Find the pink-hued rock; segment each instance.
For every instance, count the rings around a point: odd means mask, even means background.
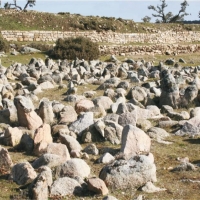
[[[73,122],[77,119],[77,114],[72,106],[66,106],[61,110],[60,115],[59,125],[60,124],[67,124]]]
[[[87,180],[88,188],[88,190],[92,191],[98,194],[105,195],[109,194],[108,193],[108,189],[105,184],[104,181],[99,178],[91,178]]]
[[[53,141],[51,134],[51,129],[49,124],[44,124],[44,125],[38,128],[35,133],[34,138],[34,151],[35,155],[41,155],[46,152],[46,151],[48,144],[52,143]]]
[[[23,134],[21,130],[16,127],[15,128],[9,127],[5,130],[4,143],[7,145],[15,146],[19,144],[21,140],[21,138]]]
[[[55,154],[61,156],[63,161],[66,161],[70,159],[70,155],[68,150],[66,146],[66,145],[59,143],[51,143],[47,146],[47,150],[46,153],[53,154]]]
[[[32,182],[37,176],[37,174],[33,168],[30,164],[31,163],[25,162],[23,163],[19,163],[13,166],[9,179],[10,179],[17,183],[17,184],[22,185]]]
[[[142,152],[150,152],[151,142],[151,140],[149,136],[143,131],[135,126],[130,125],[126,125],[128,126],[125,126],[122,133],[121,148],[121,152],[124,153],[126,158],[128,159],[133,156],[137,155]]]
[[[0,146],[0,169],[7,171],[9,171],[11,166],[13,165],[13,163],[7,149],[4,148]]]
[[[84,99],[80,100],[80,101],[76,103],[75,108],[76,112],[79,114],[81,112],[86,112],[90,110],[90,109],[94,107],[94,103],[90,100],[86,99]]]

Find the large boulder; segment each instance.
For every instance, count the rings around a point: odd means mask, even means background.
[[[94,123],[93,120],[93,113],[91,112],[88,112],[81,114],[78,119],[69,126],[69,130],[75,132],[78,136],[82,136],[81,135],[83,131]]]
[[[34,110],[34,107],[31,100],[30,99],[23,96],[17,96],[16,98],[15,96],[14,102],[17,109],[17,113],[20,127],[21,126],[26,127],[31,130],[34,130],[41,126],[43,124],[42,119],[38,116]]]
[[[46,152],[46,151],[48,144],[52,143],[53,141],[53,139],[51,135],[51,129],[49,124],[44,124],[44,125],[40,127],[35,131],[34,138],[34,151],[35,155],[41,155]]]
[[[78,114],[82,112],[86,112],[90,110],[90,109],[94,107],[94,103],[90,100],[86,99],[83,99],[81,100],[75,104],[75,109]]]
[[[37,174],[33,168],[30,164],[31,163],[25,162],[24,163],[20,163],[16,164],[12,167],[11,173],[9,179],[13,180],[15,182],[20,185],[22,185],[32,182],[37,176]]]
[[[7,145],[13,146],[13,147],[18,145],[18,143],[19,145],[23,134],[21,130],[16,127],[12,128],[13,127],[8,127],[5,131],[4,139],[4,143]]]
[[[75,195],[79,195],[81,194],[83,190],[79,182],[74,179],[67,177],[62,177],[64,178],[60,178],[55,181],[51,187],[50,191],[50,195],[53,197],[54,196],[58,196]]]
[[[113,102],[109,97],[105,96],[101,96],[99,97],[98,97],[94,99],[93,100],[94,105],[97,106],[104,106],[102,107],[106,110],[110,109],[112,104],[113,104]]]
[[[130,125],[126,125],[123,130],[122,134],[121,145],[121,150],[120,150],[125,156],[125,157],[129,159],[130,158],[133,156],[140,154],[142,152],[150,152],[151,142],[151,140],[149,136],[143,131],[135,126]]]
[[[156,167],[154,163],[153,155],[149,154],[148,156],[144,155],[141,155],[132,157],[128,160],[117,160],[110,164],[102,168],[101,173],[100,171],[99,177],[105,182],[109,189],[110,188],[115,189],[119,189],[123,190],[132,188],[133,189],[137,189],[142,186],[149,181],[153,182],[157,181],[156,176]]]
[[[40,103],[39,107],[38,114],[41,118],[43,121],[43,123],[52,124],[54,121],[54,115],[53,111],[52,104],[48,99],[44,98]]]
[[[66,146],[66,145],[58,143],[50,143],[47,147],[46,153],[50,154],[54,154],[60,156],[63,161],[64,162],[70,159],[70,155],[68,150]]]
[[[89,176],[90,172],[90,168],[87,163],[83,160],[78,158],[71,158],[73,159],[69,160],[63,164],[57,167],[56,169],[56,173],[58,177],[65,177],[65,176],[73,178],[77,176],[84,178]]]
[[[69,106],[65,106],[61,111],[59,114],[60,115],[59,124],[66,124],[74,122],[76,119],[77,121],[77,114],[74,108],[73,107],[68,105]]]
[[[3,147],[0,146],[0,167],[1,171],[0,173],[4,171],[6,171],[6,172],[10,170],[10,169],[13,164],[12,160],[8,152],[8,150]]]
[[[163,77],[161,81],[161,88],[162,90],[160,98],[160,106],[164,105],[168,105],[174,108],[176,108],[178,107],[179,95],[179,90],[178,85],[177,85],[175,80],[172,74],[171,74],[167,71],[165,72],[163,72]]]

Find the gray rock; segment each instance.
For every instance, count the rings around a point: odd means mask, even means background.
[[[61,156],[53,154],[46,154],[48,153],[44,154],[33,162],[32,164],[33,168],[35,168],[36,169],[41,167],[42,166],[46,166],[50,168],[52,168],[60,165],[64,163],[66,161],[63,161]]]
[[[94,123],[93,120],[93,113],[91,112],[87,112],[82,114],[81,114],[78,119],[69,126],[69,130],[74,132],[75,133],[79,136],[81,136],[81,135],[83,131]]]
[[[130,188],[137,188],[142,186],[149,181],[155,182],[157,180],[156,177],[156,167],[152,158],[152,154],[148,156],[144,155],[143,155],[132,157],[128,160],[117,160],[110,164],[102,168],[102,169],[99,176],[105,182],[108,187],[108,188],[117,189],[122,189],[122,190]]]
[[[97,148],[95,144],[90,144],[84,148],[83,152],[86,152],[87,154],[98,155],[99,154],[99,150]]]
[[[152,193],[156,192],[165,191],[166,189],[165,188],[161,188],[154,186],[152,182],[148,182],[140,189],[143,191],[148,193]]]
[[[0,146],[0,169],[3,171],[10,171],[11,166],[12,168],[13,163],[11,158],[8,152],[8,150],[3,147]]]
[[[37,176],[37,175],[33,168],[30,164],[31,163],[26,162],[25,163],[21,163],[15,164],[12,168],[11,173],[9,179],[13,180],[15,182],[20,185],[24,185],[33,181]]]
[[[147,135],[148,134],[150,138],[152,138],[157,141],[160,142],[164,140],[169,136],[170,136],[169,133],[167,133],[164,129],[157,127],[153,127],[151,128],[147,131]]]
[[[141,153],[142,152],[150,152],[151,142],[151,140],[147,134],[143,131],[135,126],[130,125],[126,125],[124,128],[122,133],[121,148],[120,152],[122,152],[128,160],[131,157]]]
[[[56,175],[59,177],[63,177],[67,176],[73,178],[77,176],[84,178],[88,177],[90,173],[90,168],[87,163],[83,160],[78,158],[71,158],[73,159],[69,160],[63,164],[57,167],[56,170]]]
[[[118,120],[119,126],[120,124],[123,128],[124,127],[129,124],[134,125],[132,126],[136,126],[136,118],[137,120],[136,116],[137,118],[136,114],[131,112],[132,113],[128,112],[126,113],[124,113],[120,115]]]
[[[80,184],[74,179],[67,177],[62,177],[64,178],[60,178],[55,181],[51,187],[50,191],[50,195],[53,196],[58,196],[75,195],[80,195],[82,192],[82,188]]]
[[[115,159],[110,153],[106,153],[102,155],[98,160],[98,162],[102,163],[107,164],[115,160]]]

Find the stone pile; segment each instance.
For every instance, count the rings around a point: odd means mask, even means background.
[[[198,91],[200,87],[200,82],[198,75],[200,69],[198,66],[194,68],[189,67],[177,68],[176,66],[169,68],[161,62],[158,66],[144,60],[136,61],[129,59],[121,64],[115,57],[111,57],[116,61],[109,63],[97,61],[87,62],[79,59],[71,62],[65,61],[54,61],[48,58],[45,61],[33,58],[27,65],[16,63],[7,68],[1,66],[0,83],[0,96],[1,100],[0,123],[3,127],[0,141],[2,145],[11,146],[17,150],[24,151],[29,154],[33,154],[38,157],[31,163],[26,161],[17,163],[13,163],[8,151],[4,147],[0,147],[0,168],[5,170],[10,174],[8,178],[20,185],[28,185],[29,197],[33,199],[48,199],[48,197],[56,198],[68,195],[82,195],[90,191],[102,195],[107,195],[110,189],[125,190],[129,188],[136,189],[143,186],[144,191],[151,191],[152,187],[156,191],[163,191],[151,184],[157,180],[156,173],[156,167],[151,149],[151,139],[166,145],[171,143],[166,141],[169,134],[163,128],[176,125],[180,128],[175,134],[180,135],[188,134],[192,136],[200,134],[200,122],[199,118],[200,112],[198,106],[200,102]],[[55,95],[53,100],[43,98],[39,100],[37,95],[53,88],[66,88],[66,92],[62,102],[57,101]],[[104,96],[98,96],[92,91],[84,91],[82,95],[78,95],[79,85],[99,85],[97,90],[103,90]],[[105,150],[102,154],[98,145],[93,142],[106,142],[121,146],[120,151],[113,151]],[[98,177],[93,174],[92,167],[87,160],[91,158],[95,158],[95,162],[105,164]],[[175,108],[182,108],[193,107],[190,112],[184,111],[178,112]],[[154,127],[152,121],[157,122],[158,127]],[[64,84],[68,81],[68,89]],[[89,143],[83,147],[83,143]],[[16,80],[16,82],[9,81]]]

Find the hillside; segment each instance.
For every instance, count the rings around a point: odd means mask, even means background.
[[[137,23],[132,20],[127,20],[120,18],[109,17],[89,16],[83,16],[79,14],[61,13],[56,14],[33,11],[26,12],[15,10],[8,10],[0,9],[0,30],[38,30],[73,31],[81,31],[90,30],[103,31],[107,31],[111,30],[111,31],[128,33],[133,32],[131,33],[154,32],[169,30],[180,31],[184,30],[188,30],[199,31],[200,29],[200,25],[195,24],[164,24],[142,23]]]

